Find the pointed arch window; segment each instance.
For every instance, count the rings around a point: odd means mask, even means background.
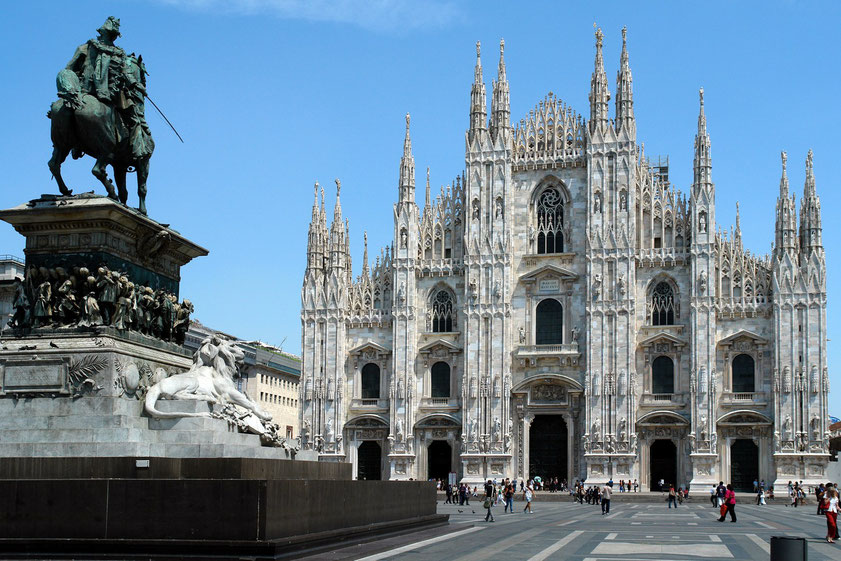
[[[563,232],[564,222],[564,204],[561,191],[555,186],[546,188],[540,195],[537,204],[537,221],[536,232],[537,254],[563,253],[564,249],[564,236]]]
[[[453,331],[453,300],[451,294],[445,290],[440,290],[435,294],[432,304],[432,332],[449,332]]]
[[[675,321],[675,303],[674,292],[669,283],[662,281],[657,284],[652,292],[651,301],[651,324],[655,326],[668,325],[674,325]]]

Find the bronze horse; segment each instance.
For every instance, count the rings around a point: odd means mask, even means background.
[[[75,160],[87,154],[97,159],[91,172],[105,187],[109,198],[127,204],[126,173],[136,170],[139,202],[138,210],[143,214],[147,214],[145,202],[150,155],[154,147],[150,137],[149,156],[138,158],[133,156],[131,144],[131,131],[116,108],[101,101],[92,95],[82,93],[77,75],[69,70],[62,70],[58,76],[57,81],[60,99],[53,103],[47,115],[51,120],[51,137],[53,145],[53,153],[48,165],[57,182],[61,194],[67,196],[73,195],[61,176],[61,166],[71,152]],[[141,63],[132,57],[128,57],[126,71],[133,72],[145,83]],[[105,170],[108,165],[112,166],[119,196]]]

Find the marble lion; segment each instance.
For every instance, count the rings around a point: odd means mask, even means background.
[[[213,335],[206,338],[193,356],[193,364],[188,371],[161,380],[148,389],[145,399],[145,411],[154,418],[211,417],[211,413],[169,412],[161,411],[155,407],[158,399],[186,400],[198,400],[223,405],[237,405],[249,411],[262,421],[271,421],[271,415],[264,411],[244,393],[238,390],[234,382],[234,376],[244,359],[244,352],[231,342],[217,335]]]

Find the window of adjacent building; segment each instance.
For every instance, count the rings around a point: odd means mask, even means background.
[[[561,344],[563,341],[563,309],[561,303],[554,299],[545,299],[538,304],[536,310],[536,344],[540,345],[553,344]]]
[[[431,398],[450,398],[450,365],[444,362],[436,362],[431,369]]]
[[[361,399],[378,399],[380,396],[380,370],[379,366],[373,363],[368,363],[363,367],[361,375]]]
[[[732,366],[732,391],[738,393],[755,392],[755,362],[752,356],[745,354],[739,354],[733,359]]]
[[[653,326],[668,325],[674,325],[675,321],[675,311],[674,294],[670,284],[662,280],[655,287],[651,297],[651,322]]]
[[[537,206],[537,223],[536,232],[537,254],[563,253],[564,249],[563,227],[564,205],[560,190],[556,187],[549,187],[542,192],[538,199]]]
[[[433,300],[432,307],[432,332],[449,332],[453,331],[453,299],[449,292],[445,290],[439,290],[436,294]]]
[[[670,357],[660,356],[655,359],[652,364],[652,393],[657,394],[670,394],[674,393],[674,365],[673,361]]]

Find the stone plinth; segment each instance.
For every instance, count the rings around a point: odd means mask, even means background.
[[[162,378],[187,370],[191,365],[191,354],[180,346],[135,333],[101,327],[84,331],[77,328],[37,330],[38,335],[4,340],[0,357],[0,457],[129,457],[315,459],[315,452],[303,452],[300,456],[285,448],[263,445],[259,435],[243,433],[225,418],[191,417],[153,420],[145,415],[143,399],[149,387]],[[204,401],[158,400],[157,408],[163,412],[212,413],[215,407]]]
[[[43,195],[38,199],[0,212],[0,218],[10,224],[25,238],[26,267],[63,267],[68,271],[76,267],[86,267],[93,271],[102,264],[113,270],[124,272],[134,283],[179,294],[180,268],[196,257],[208,255],[208,251],[187,239],[171,228],[106,197],[94,195],[79,195],[71,197]]]

